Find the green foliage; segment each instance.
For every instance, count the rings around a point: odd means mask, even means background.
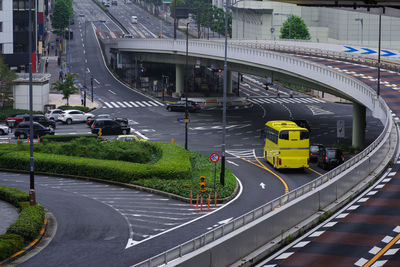
[[[37,237],[43,225],[45,217],[45,214],[43,206],[36,205],[34,206],[30,206],[23,208],[18,218],[7,230],[7,234],[16,234],[24,238],[24,240],[28,242],[31,241]]]
[[[311,38],[310,34],[308,30],[307,26],[304,21],[300,16],[292,15],[283,23],[283,25],[280,30],[281,35],[280,36],[281,39],[289,39],[306,40],[310,40]],[[290,37],[289,35],[290,32]]]
[[[90,110],[90,108],[89,107],[79,106],[60,106],[56,108],[59,108],[57,109],[68,110],[79,110],[85,112],[89,112]]]
[[[29,114],[29,110],[19,109],[7,108],[3,108],[1,109],[0,110],[0,121],[3,121],[8,117],[12,115],[19,114]],[[43,114],[43,112],[39,111],[33,111],[34,114]]]
[[[0,55],[0,80],[2,84],[6,84],[6,86],[8,86],[12,85],[14,80],[17,79],[18,76],[17,75],[14,71],[10,70],[10,69],[3,61],[3,59]]]
[[[70,73],[68,72],[66,76],[64,81],[60,82],[60,81],[55,82],[53,85],[53,89],[62,92],[63,96],[64,97],[62,98],[67,100],[67,105],[69,105],[69,99],[70,95],[77,93],[78,91],[74,84],[75,77],[79,76],[75,73]]]
[[[0,185],[0,200],[2,200],[12,204],[13,205],[17,207],[20,207],[20,202],[27,201],[29,201],[29,196],[27,193],[15,188],[5,187],[7,186]]]
[[[44,143],[47,142],[68,142],[72,140],[84,137],[85,138],[92,138],[97,139],[99,135],[95,134],[69,134],[67,135],[48,135],[41,137],[40,141]]]
[[[20,235],[14,234],[2,234],[4,235],[0,235],[0,261],[1,261],[5,259],[19,251],[24,245],[24,239]]]
[[[72,6],[72,1],[70,0],[56,0],[53,13],[52,26],[56,31],[57,35],[62,35],[64,34],[64,30],[68,27],[68,18],[72,16],[71,10]],[[71,5],[68,3],[71,2]]]
[[[161,152],[154,146],[150,143],[144,142],[125,142],[114,140],[105,142],[95,138],[77,138],[79,139],[74,139],[67,143],[51,142],[52,143],[45,142],[35,147],[35,151],[43,153],[80,157],[111,160],[126,161],[140,163],[156,163],[161,156]]]

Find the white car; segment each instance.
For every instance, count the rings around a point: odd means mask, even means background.
[[[46,111],[45,115],[47,119],[51,120],[58,121],[59,119],[60,114],[63,113],[63,110],[59,109],[52,109],[47,111]]]
[[[0,125],[0,135],[7,135],[9,132],[9,127],[5,125]]]
[[[89,113],[85,113],[81,111],[77,110],[66,110],[57,118],[62,122],[67,124],[71,124],[75,122],[84,122],[86,123],[88,118],[94,117],[94,114]]]

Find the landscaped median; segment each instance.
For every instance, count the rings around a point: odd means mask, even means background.
[[[34,150],[35,171],[52,175],[65,175],[108,180],[137,185],[162,191],[189,198],[191,191],[193,195],[200,193],[199,176],[206,176],[206,191],[202,193],[206,197],[213,192],[214,180],[214,164],[204,155],[186,150],[180,146],[168,143],[154,142],[135,142],[101,141],[90,138],[80,138],[74,141],[66,143],[43,142],[35,145]],[[6,144],[0,146],[0,168],[29,171],[29,145],[20,143],[15,145]],[[219,198],[225,198],[231,196],[236,188],[236,180],[230,170],[226,168],[225,187],[221,186],[217,177],[216,189]]]
[[[37,205],[33,206],[29,206],[29,198],[28,194],[17,189],[0,185],[0,199],[10,203],[21,210],[18,218],[7,230],[6,234],[0,235],[0,266],[2,261],[19,252],[26,246],[38,237],[39,234],[43,227],[45,216],[44,207]]]

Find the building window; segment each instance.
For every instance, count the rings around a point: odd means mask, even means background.
[[[0,32],[3,32],[3,22],[0,21]],[[0,1],[1,1],[2,0],[0,0]]]
[[[0,10],[3,10],[3,6],[2,3],[3,5],[3,1],[1,0],[0,0]]]

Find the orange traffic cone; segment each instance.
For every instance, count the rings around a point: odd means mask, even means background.
[[[27,138],[27,144],[31,143],[30,142],[30,140],[28,136]]]

